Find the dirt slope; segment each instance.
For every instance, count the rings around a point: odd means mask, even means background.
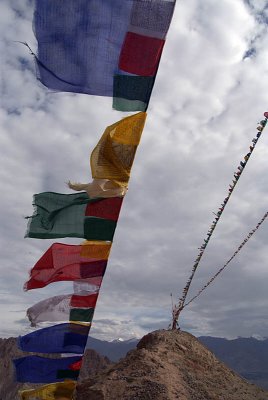
[[[178,331],[167,331],[161,330],[146,335],[139,343],[136,350],[130,351],[126,357],[103,372],[79,385],[77,389],[77,400],[187,400],[268,400],[268,392],[261,389],[247,382],[225,366],[205,347],[194,337],[186,332]]]

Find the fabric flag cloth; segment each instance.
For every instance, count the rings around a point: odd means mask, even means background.
[[[112,241],[114,234],[123,199],[120,197],[116,197],[109,199],[90,199],[85,192],[74,194],[62,194],[51,192],[46,192],[34,195],[34,201],[35,213],[29,220],[28,228],[25,236],[33,238],[46,239],[66,237],[78,237],[90,240]]]
[[[130,176],[131,169],[144,126],[146,118],[146,113],[141,112],[123,119],[110,126],[108,126],[91,155],[90,161],[92,174],[92,177],[96,179],[108,179],[114,181],[118,186],[127,187]]]
[[[120,51],[128,28],[133,1],[129,0],[125,1],[119,0],[68,0],[68,6],[65,0],[35,0],[34,29],[38,45],[38,55],[36,59],[39,79],[47,87],[54,90],[105,96],[113,96],[113,78],[114,72],[117,68]]]
[[[88,333],[90,328],[89,325],[84,325],[72,323],[66,323],[40,329],[18,338],[18,346],[22,351],[42,353],[74,353],[83,354],[88,337]]]
[[[30,272],[30,278],[25,284],[23,289],[28,290],[44,287],[53,282],[64,281],[76,281],[80,279],[87,279],[88,283],[99,288],[102,280],[93,278],[103,277],[107,263],[108,256],[110,251],[111,245],[110,243],[100,242],[85,242],[85,245],[67,245],[59,243],[54,243],[43,255],[37,262]],[[76,294],[79,294],[79,289],[76,289]],[[87,291],[87,286],[85,289],[81,289]]]
[[[90,198],[105,198],[125,196],[127,189],[123,187],[119,186],[114,182],[110,180],[106,179],[92,179],[94,180],[90,183],[85,184],[68,182],[68,187],[73,190],[80,191],[86,191],[86,192]]]
[[[90,310],[95,308],[98,296],[98,293],[94,293],[87,295],[74,295],[70,294],[64,295],[54,296],[39,302],[34,305],[27,310],[27,316],[33,327],[42,322],[54,322],[67,321],[71,320],[71,307],[77,307],[77,311],[84,308]],[[92,322],[82,319],[79,321],[88,322]],[[94,313],[91,311],[92,317]]]
[[[85,190],[91,199],[91,195],[95,196],[98,192],[101,197],[113,197],[117,194],[124,196],[127,190],[131,169],[144,126],[146,118],[146,113],[141,112],[121,120],[112,125],[107,127],[99,142],[93,151],[90,159],[93,182],[88,184],[78,183],[73,183],[69,182],[68,186],[72,189],[77,191],[81,190]],[[103,185],[101,193],[98,187],[101,181]],[[108,199],[105,201],[108,203]]]
[[[38,78],[44,85],[53,90],[107,96],[115,96],[114,107],[123,111],[145,111],[148,105],[162,51],[175,6],[176,0],[100,0],[69,0],[67,6],[65,0],[35,0],[34,29],[38,45],[38,54],[36,60]],[[123,78],[135,73],[134,78],[149,77],[153,76],[153,80],[133,80],[126,85],[116,83],[118,70],[122,70]],[[130,92],[130,86],[135,84],[136,88],[133,99],[129,100]]]
[[[149,77],[133,75],[125,74],[117,72],[114,77],[114,86],[113,105],[113,109],[124,112],[139,111],[146,111],[149,103],[152,91],[155,81],[155,77]]]
[[[16,377],[16,382],[44,383],[51,383],[65,381],[65,379],[77,380],[79,375],[79,371],[74,371],[71,369],[71,365],[81,360],[81,357],[77,356],[60,358],[55,359],[51,358],[46,358],[38,356],[27,356],[22,358],[14,359],[13,362],[15,367]]]
[[[21,397],[21,400],[37,400],[35,399],[44,400],[57,400],[62,399],[67,400],[72,400],[74,391],[76,387],[76,382],[69,380],[68,381],[45,385],[41,387],[34,389],[18,391]]]
[[[97,293],[99,290],[102,283],[102,277],[100,276],[98,277],[94,277],[92,278],[75,281],[73,283],[73,288],[74,294],[82,296],[87,296],[89,292],[93,293]]]
[[[130,18],[130,23],[120,52],[118,70],[114,77],[113,108],[120,111],[146,111],[149,103],[157,72],[163,48],[174,10],[176,0],[134,0]]]

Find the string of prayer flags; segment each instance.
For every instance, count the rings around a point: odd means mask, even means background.
[[[67,380],[65,379],[77,380],[79,375],[79,371],[72,370],[71,365],[81,360],[81,356],[77,356],[58,358],[48,358],[37,356],[28,356],[20,358],[13,360],[16,376],[16,382],[44,383],[48,383],[61,382]]]
[[[90,199],[85,192],[74,194],[62,194],[51,192],[46,192],[34,195],[34,199],[33,204],[35,208],[35,214],[29,220],[28,228],[26,233],[26,237],[45,239],[68,237],[86,238],[88,240],[97,240],[112,241],[114,234],[122,203],[122,198],[94,199]]]
[[[114,107],[120,110],[129,111],[145,111],[148,105],[166,36],[174,10],[176,0],[115,0],[111,1],[81,0],[69,0],[68,8],[63,0],[35,0],[34,29],[38,45],[38,53],[35,57],[37,68],[38,79],[47,87],[54,90],[114,97]],[[124,85],[130,74],[134,75],[131,85]],[[118,77],[117,71],[121,72],[123,79],[118,86]],[[129,99],[131,92],[133,99]]]
[[[90,163],[93,181],[85,184],[68,182],[68,187],[81,193],[71,195],[49,192],[34,195],[35,214],[29,219],[26,237],[44,239],[67,237],[86,238],[86,242],[78,247],[56,243],[49,248],[32,269],[24,290],[41,288],[53,282],[73,281],[74,294],[55,296],[39,302],[26,311],[33,327],[42,322],[70,321],[32,332],[17,339],[19,348],[25,351],[44,353],[72,353],[83,354],[115,231],[124,196],[127,192],[131,169],[146,119],[146,112],[154,84],[163,48],[175,6],[176,0],[67,0],[35,0],[34,27],[39,52],[35,56],[38,80],[51,90],[113,97],[113,108],[122,111],[142,111],[107,127],[90,158]],[[40,388],[21,392],[22,399],[35,398],[53,400],[59,397],[71,399],[82,361],[82,357],[73,357],[54,359],[30,356],[14,360],[18,382],[53,383]]]
[[[266,212],[260,221],[253,230],[249,232],[249,233],[242,243],[239,246],[232,256],[217,272],[198,292],[198,293],[189,300],[184,306],[184,308],[194,301],[197,297],[199,297],[204,290],[217,278],[230,263],[240,251],[248,241],[255,233],[268,216],[268,212]]]
[[[203,244],[200,246],[198,255],[194,262],[192,269],[191,274],[187,282],[182,295],[177,306],[174,307],[173,312],[173,326],[176,325],[179,315],[182,310],[185,306],[185,303],[188,292],[190,286],[196,271],[211,237],[226,206],[247,164],[252,154],[261,135],[263,130],[267,123],[268,117],[268,112],[265,112],[264,115],[265,119],[260,121],[257,127],[258,131],[256,135],[252,140],[252,144],[249,149],[249,152],[245,155],[243,159],[245,161],[240,161],[239,165],[236,172],[234,174],[234,178],[229,186],[228,193],[223,202],[217,211],[213,213],[215,217],[207,233],[207,238],[203,240]]]
[[[93,316],[92,309],[94,309],[98,298],[98,293],[93,293],[86,295],[79,295],[71,294],[54,296],[39,302],[34,305],[27,310],[26,314],[33,327],[42,322],[56,322],[72,320],[71,315],[74,316],[71,312],[72,308],[77,307],[78,310],[83,309],[91,310],[89,311],[91,317],[89,321],[84,317],[78,321],[91,322]]]
[[[86,344],[90,327],[87,325],[72,323],[64,323],[41,329],[35,331],[18,338],[18,348],[24,351],[42,353],[74,353],[83,354]]]
[[[25,390],[20,391],[21,400],[57,400],[61,399],[68,400],[72,400],[74,391],[76,387],[76,382],[70,380],[66,380],[65,382],[54,383],[42,386],[35,389]]]

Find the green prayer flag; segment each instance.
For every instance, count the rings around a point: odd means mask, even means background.
[[[35,208],[35,214],[29,219],[28,228],[25,236],[30,238],[49,239],[67,237],[72,237],[85,238],[89,240],[99,240],[112,241],[117,222],[109,218],[111,205],[104,203],[105,199],[91,199],[86,192],[71,194],[63,194],[51,192],[46,192],[34,195],[34,199],[33,204]]]
[[[71,370],[58,370],[57,373],[57,379],[77,379],[79,375],[80,371],[78,369],[77,371]]]
[[[137,111],[146,111],[146,110],[148,106],[147,104],[139,100],[132,100],[116,97],[114,97],[113,100],[113,107],[115,110],[122,111],[132,112]]]
[[[71,321],[90,322],[92,321],[94,312],[94,308],[72,308],[70,311],[70,315],[69,320]]]
[[[117,225],[116,221],[108,220],[100,218],[92,217],[85,217],[84,222],[84,232],[85,236],[84,237],[88,240],[89,240],[112,241],[115,232],[116,226]]]

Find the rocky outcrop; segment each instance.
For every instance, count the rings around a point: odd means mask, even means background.
[[[247,382],[228,368],[194,337],[188,333],[180,331],[166,331],[162,330],[151,333],[145,336],[139,343],[136,350],[130,351],[125,358],[94,377],[77,386],[77,400],[189,400],[268,400],[268,393],[254,385]]]
[[[23,385],[16,383],[14,377],[14,373],[12,361],[13,358],[18,358],[24,354],[17,348],[16,343],[16,338],[9,338],[7,339],[0,339],[0,356],[1,360],[0,365],[0,400],[16,400],[20,398],[17,395],[18,391]]]

